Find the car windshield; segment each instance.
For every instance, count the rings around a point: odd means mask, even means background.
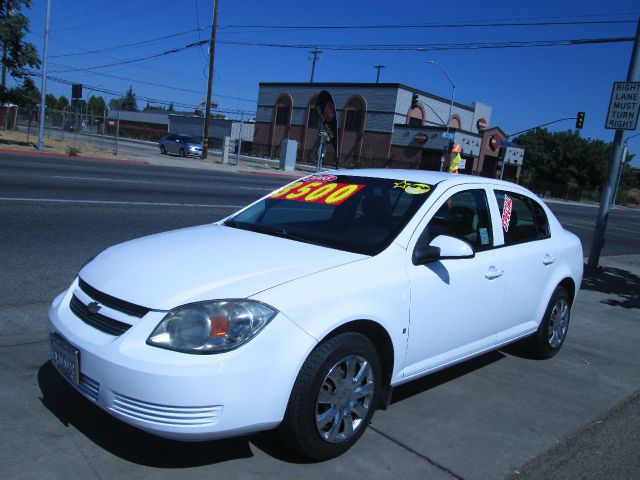
[[[288,185],[225,221],[225,226],[243,229],[342,250],[369,255],[376,255],[388,246],[427,199],[434,187],[430,185],[398,179],[389,179],[354,176],[325,174],[312,176]]]
[[[178,138],[183,142],[188,143],[199,143],[199,139],[193,136],[184,135],[180,135]]]

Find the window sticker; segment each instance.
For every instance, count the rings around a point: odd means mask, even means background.
[[[513,203],[511,198],[506,194],[504,196],[504,201],[502,219],[502,223],[504,231],[508,233],[511,216],[512,208]]]
[[[355,194],[364,187],[364,185],[339,183],[327,183],[320,181],[312,182],[296,182],[272,194],[270,198],[274,198],[306,202],[317,203],[331,205],[339,205]]]
[[[303,182],[332,182],[336,180],[337,180],[337,176],[333,175],[326,175],[321,174],[317,175],[314,175],[303,179]]]
[[[490,241],[489,238],[488,228],[480,228],[479,230],[481,245],[488,245]]]
[[[397,188],[404,189],[405,193],[413,195],[420,194],[424,194],[430,192],[431,186],[427,184],[421,183],[414,183],[412,184],[406,181],[401,182],[395,182],[393,189]]]

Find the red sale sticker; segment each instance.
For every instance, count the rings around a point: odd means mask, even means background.
[[[336,180],[337,180],[337,176],[333,175],[326,175],[321,174],[317,175],[313,175],[302,180],[305,182],[332,182]]]
[[[512,200],[509,196],[505,194],[504,199],[502,219],[502,223],[504,231],[508,232],[511,217],[512,209],[512,204],[513,204]]]
[[[355,194],[364,187],[364,185],[339,183],[325,183],[321,181],[313,182],[296,182],[272,194],[270,198],[274,198],[332,205],[339,205]]]

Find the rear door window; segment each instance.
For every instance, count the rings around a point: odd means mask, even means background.
[[[508,245],[544,239],[550,237],[550,231],[547,216],[542,206],[537,202],[526,195],[510,192],[496,190],[495,195],[500,211],[502,227],[505,241],[505,245]]]

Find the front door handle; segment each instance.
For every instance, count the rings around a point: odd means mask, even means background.
[[[543,264],[545,265],[549,265],[555,262],[555,258],[549,254],[546,254],[543,259]]]
[[[499,269],[493,266],[491,266],[487,272],[486,271],[485,276],[486,278],[491,280],[500,277],[503,273],[503,269]]]

